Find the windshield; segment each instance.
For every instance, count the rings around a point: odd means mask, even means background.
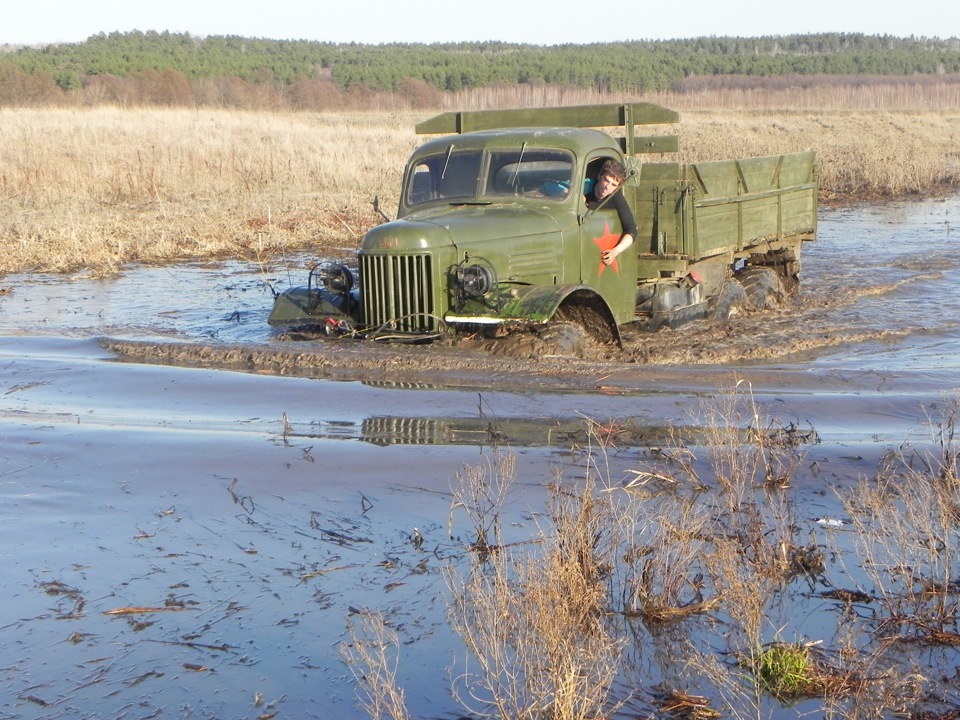
[[[518,196],[544,198],[559,200],[566,198],[569,192],[573,163],[572,156],[562,151],[537,149],[527,151],[521,150],[491,153],[486,193],[490,196]]]
[[[520,148],[490,152],[488,161],[484,167],[482,151],[477,149],[457,149],[451,145],[446,151],[420,158],[413,167],[408,178],[406,205],[411,206],[439,200],[460,201],[509,197],[533,197],[559,201],[568,197],[573,168],[573,156],[566,151]]]
[[[474,198],[477,194],[483,153],[479,150],[457,150],[451,145],[447,151],[422,158],[412,169],[408,183],[407,204],[412,205],[438,200],[457,199],[461,200]]]

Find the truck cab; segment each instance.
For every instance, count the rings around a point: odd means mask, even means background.
[[[624,252],[610,267],[602,264],[599,252],[617,242],[623,230],[613,208],[587,209],[584,194],[605,160],[612,158],[631,166],[621,141],[598,129],[572,126],[570,116],[555,112],[509,111],[445,114],[417,126],[420,133],[447,132],[472,125],[477,128],[429,140],[417,149],[407,163],[396,221],[374,228],[366,235],[359,255],[366,323],[395,323],[399,329],[429,331],[439,326],[477,326],[544,321],[569,314],[572,319],[588,323],[599,337],[618,337],[618,326],[634,318],[636,286],[636,255]],[[611,119],[592,113],[589,120],[601,126]],[[622,106],[617,107],[615,122],[622,122]],[[545,125],[553,116],[560,124]],[[666,110],[664,120],[674,119]]]

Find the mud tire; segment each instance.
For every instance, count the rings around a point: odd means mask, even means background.
[[[750,301],[744,288],[737,279],[729,278],[725,282],[720,292],[710,304],[708,315],[709,319],[726,320],[737,313],[740,309],[748,305]]]
[[[536,333],[556,354],[583,357],[586,350],[594,340],[588,331],[580,323],[565,321],[552,321],[536,328]]]
[[[798,274],[793,274],[785,277],[781,276],[784,292],[786,297],[791,298],[796,296],[800,287],[800,279]]]
[[[604,312],[600,306],[601,301],[593,296],[584,296],[578,297],[572,296],[559,307],[553,317],[554,321],[574,323],[580,326],[599,343],[603,344],[612,342],[620,344],[621,340],[619,330],[609,311]]]
[[[590,334],[578,323],[551,321],[543,324],[526,324],[505,328],[495,337],[487,337],[481,341],[480,347],[494,356],[535,359],[550,356],[575,357],[580,358],[588,357],[595,352],[597,344]]]
[[[751,306],[757,309],[772,309],[780,306],[788,297],[781,278],[775,270],[767,267],[748,267],[737,275],[737,279],[742,286]]]

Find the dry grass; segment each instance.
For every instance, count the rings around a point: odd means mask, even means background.
[[[932,446],[937,452],[904,446],[890,456],[875,478],[862,480],[856,492],[841,499],[856,528],[860,562],[873,586],[867,593],[876,598],[881,609],[876,619],[878,634],[888,640],[919,640],[955,645],[960,644],[960,636],[957,632],[957,615],[960,610],[960,554],[957,543],[960,532],[960,477],[958,473],[958,440],[956,434],[960,417],[960,394],[944,400],[942,417],[930,420]]]
[[[609,692],[618,671],[622,641],[615,637],[605,619],[606,599],[605,572],[609,570],[611,522],[615,524],[610,496],[598,497],[590,479],[575,493],[553,488],[547,510],[548,523],[542,527],[536,543],[517,546],[505,544],[498,525],[476,517],[470,522],[478,533],[473,560],[467,568],[450,570],[451,624],[463,640],[473,660],[458,680],[453,691],[474,716],[508,718],[515,720],[590,720],[603,717],[609,710]],[[498,455],[505,463],[462,474],[455,498],[483,498],[480,507],[463,505],[471,516],[477,508],[484,519],[491,508],[484,504],[489,488],[501,488],[513,480],[513,455]]]
[[[836,110],[828,112],[722,113],[699,111],[684,113],[681,134],[682,157],[687,161],[770,154],[810,149],[818,153],[822,198],[852,201],[927,192],[960,181],[960,112],[926,113]]]
[[[152,262],[225,255],[251,258],[285,249],[322,246],[329,252],[352,253],[362,233],[378,220],[368,201],[385,187],[395,196],[405,158],[415,143],[411,129],[414,118],[383,115],[318,115],[172,110],[127,110],[100,108],[89,110],[0,110],[0,203],[6,252],[0,263],[0,273],[36,269],[57,271],[86,267],[109,273],[129,261]]]
[[[631,493],[632,506],[626,516],[634,522],[621,522],[622,529],[629,533],[617,568],[624,576],[618,581],[622,588],[620,601],[624,614],[641,617],[648,624],[669,623],[695,613],[713,610],[720,600],[716,597],[704,597],[702,585],[694,579],[699,569],[699,559],[710,546],[710,517],[695,497],[671,492],[642,497],[634,489]]]
[[[519,720],[591,720],[612,716],[637,698],[650,698],[666,716],[704,720],[722,714],[738,719],[770,717],[771,701],[788,704],[819,697],[824,718],[871,720],[910,711],[936,696],[936,683],[916,649],[957,644],[957,529],[960,522],[957,431],[960,397],[944,402],[943,417],[931,423],[933,453],[902,453],[846,502],[861,544],[857,563],[873,586],[860,596],[878,599],[878,609],[860,615],[847,606],[830,637],[785,640],[803,625],[795,604],[782,602],[793,579],[804,576],[810,589],[828,585],[822,544],[797,542],[801,531],[788,487],[803,467],[804,444],[816,441],[816,432],[792,433],[768,419],[743,381],[703,405],[703,428],[695,435],[702,461],[677,437],[677,447],[650,453],[635,472],[639,480],[615,486],[605,480],[609,442],[591,422],[587,445],[579,445],[583,477],[572,483],[558,475],[532,535],[501,526],[517,471],[513,454],[498,450],[457,475],[450,515],[450,534],[463,542],[464,554],[453,558],[447,575],[451,626],[462,638],[466,655],[455,665],[454,694],[471,716]],[[343,653],[357,680],[362,703],[372,717],[403,717],[403,696],[395,681],[396,646],[382,617],[369,616]],[[657,686],[647,688],[644,655],[661,676]],[[844,551],[837,549],[829,564],[836,565]]]
[[[369,203],[376,194],[388,215],[396,208],[403,163],[418,140],[412,126],[431,112],[310,114],[205,110],[92,108],[88,109],[0,109],[0,232],[5,246],[0,273],[36,270],[58,271],[85,268],[108,274],[131,262],[164,262],[198,257],[229,256],[253,260],[307,247],[326,257],[351,256],[364,232],[381,220]],[[850,199],[930,191],[960,178],[960,110],[935,111],[684,111],[682,125],[663,130],[680,133],[684,159],[699,160],[813,149],[819,153],[824,196]]]
[[[523,85],[506,85],[464,90],[443,95],[444,108],[450,110],[507,107],[537,107],[628,102],[651,102],[683,111],[738,112],[764,111],[789,112],[800,110],[805,112],[861,110],[883,110],[917,112],[952,112],[960,108],[960,78],[956,75],[932,76],[862,76],[802,75],[773,77],[729,75],[725,76],[693,76],[676,83],[674,89],[635,95],[574,87]]]
[[[559,480],[553,489],[536,542],[514,547],[504,543],[497,519],[515,468],[507,454],[504,462],[479,466],[459,474],[453,508],[469,515],[471,547],[482,551],[468,570],[451,573],[452,623],[465,642],[477,669],[461,678],[461,698],[474,712],[503,718],[548,717],[598,717],[605,709],[611,682],[623,668],[620,634],[613,631],[614,621],[632,623],[638,617],[652,633],[702,613],[723,618],[723,639],[714,636],[706,645],[724,644],[729,657],[751,657],[773,630],[787,626],[770,610],[777,593],[794,574],[808,570],[797,563],[796,528],[792,505],[784,490],[802,454],[791,434],[773,431],[743,382],[707,406],[704,444],[710,457],[704,465],[682,446],[654,454],[637,472],[638,479],[622,488],[598,487],[595,479],[604,477],[606,443],[594,430],[584,456],[586,480],[567,490]],[[704,657],[702,649],[689,648],[686,663],[720,692],[728,709],[740,718],[748,714],[743,708],[759,708],[765,688],[761,682],[744,682],[742,669]],[[686,694],[702,685],[668,689]]]
[[[355,680],[359,703],[372,720],[410,720],[411,716],[407,710],[404,691],[399,685],[396,678],[399,648],[399,642],[395,631],[390,627],[386,618],[381,613],[363,612],[347,625],[351,640],[340,645],[341,654]]]
[[[779,638],[790,633],[796,621],[777,600],[796,575],[811,579],[825,572],[823,550],[814,543],[801,546],[793,499],[786,491],[803,465],[804,445],[816,441],[816,431],[803,432],[770,420],[754,400],[748,384],[740,382],[703,406],[702,445],[709,459],[706,468],[687,451],[659,452],[641,472],[645,478],[671,479],[670,483],[630,483],[634,534],[618,551],[614,584],[624,588],[624,613],[639,615],[650,629],[691,616],[684,608],[707,608],[717,630],[697,645],[687,642],[680,687],[668,688],[682,696],[710,688],[728,715],[738,718],[763,718],[768,696],[788,704],[808,697],[820,697],[829,717],[856,718],[879,717],[891,709],[902,709],[918,698],[924,683],[907,665],[893,663],[882,647],[875,651],[859,646],[862,636],[838,637],[830,650],[820,648],[820,641],[783,643]],[[676,712],[699,711],[680,703]]]

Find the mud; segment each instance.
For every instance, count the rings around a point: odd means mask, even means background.
[[[498,338],[464,334],[422,346],[323,338],[291,332],[268,333],[261,323],[270,300],[261,298],[260,308],[250,309],[256,278],[238,271],[226,286],[232,289],[221,320],[206,327],[217,342],[207,342],[188,326],[186,344],[141,340],[128,341],[121,331],[103,342],[125,359],[324,378],[441,384],[456,387],[487,387],[492,374],[500,387],[587,390],[605,384],[631,391],[645,385],[651,366],[741,367],[766,363],[802,363],[855,348],[909,342],[923,338],[952,337],[960,324],[960,299],[953,281],[960,259],[954,251],[951,219],[957,212],[957,199],[826,211],[820,221],[819,239],[805,248],[800,290],[777,307],[758,310],[744,306],[730,320],[698,320],[679,328],[647,332],[623,325],[623,347],[600,343],[568,322],[508,331]],[[274,274],[262,279],[274,288],[298,282],[290,269],[285,277]],[[196,310],[167,310],[167,320]],[[237,298],[237,287],[248,297]]]
[[[372,382],[414,383],[461,388],[489,388],[489,377],[497,377],[497,388],[584,391],[606,388],[626,392],[640,391],[655,377],[675,366],[699,366],[698,374],[724,375],[724,369],[774,362],[802,363],[843,346],[855,347],[873,343],[893,343],[910,337],[956,332],[960,319],[944,316],[914,319],[914,323],[897,326],[886,323],[841,326],[842,320],[831,320],[831,315],[841,315],[862,300],[875,297],[880,301],[897,292],[927,292],[923,285],[944,281],[944,275],[922,272],[892,282],[828,288],[785,299],[781,306],[771,309],[740,308],[733,318],[722,320],[699,320],[677,329],[662,329],[653,333],[624,326],[622,346],[600,343],[577,326],[566,322],[510,330],[493,339],[479,335],[456,336],[421,345],[339,338],[333,339],[283,333],[274,344],[259,346],[225,344],[217,345],[102,339],[102,346],[128,361],[229,369],[280,375]]]
[[[869,586],[852,559],[853,538],[838,502],[893,454],[931,444],[933,422],[960,384],[960,292],[955,285],[958,200],[825,211],[818,241],[806,249],[801,292],[787,306],[650,334],[627,332],[624,348],[604,346],[567,329],[514,334],[495,340],[467,337],[427,346],[332,340],[287,341],[266,327],[270,283],[298,282],[295,271],[269,273],[236,262],[133,269],[116,279],[24,275],[0,281],[0,564],[6,583],[0,619],[0,718],[362,718],[354,681],[339,654],[350,624],[364,610],[383,612],[400,639],[399,675],[414,717],[452,719],[465,715],[450,693],[451,678],[464,669],[465,648],[448,627],[446,571],[470,562],[471,525],[452,501],[451,486],[466,467],[490,467],[494,452],[515,453],[518,473],[501,518],[509,541],[525,542],[537,531],[550,486],[574,488],[591,471],[617,488],[637,477],[634,471],[681,440],[703,462],[708,452],[703,431],[734,384],[755,402],[773,434],[797,432],[799,462],[788,492],[798,536],[828,550],[822,577],[793,580],[770,605],[768,636],[781,632],[832,648],[856,617],[828,600],[828,592]],[[628,702],[617,717],[654,716],[654,699],[667,685],[695,694],[712,692],[707,684],[683,684],[685,642],[714,647],[724,626],[710,617],[672,628],[629,627],[625,669],[616,690]],[[920,667],[930,682],[925,713],[960,707],[955,688],[957,649],[916,644],[904,646],[902,667]],[[764,704],[763,715],[779,719],[823,711],[816,700],[790,708]]]
[[[498,339],[460,339],[418,347],[349,340],[320,340],[311,348],[302,344],[265,348],[232,345],[212,346],[102,339],[101,345],[125,361],[236,370],[261,374],[483,390],[490,387],[490,377],[497,377],[497,389],[586,392],[599,389],[629,393],[645,390],[653,379],[675,374],[674,367],[711,366],[697,371],[698,376],[728,377],[733,363],[740,367],[765,361],[798,361],[840,344],[895,341],[911,334],[914,330],[877,330],[836,336],[823,329],[794,330],[798,314],[785,312],[779,317],[764,312],[753,318],[687,328],[695,337],[672,331],[631,337],[622,349],[598,343],[583,333],[574,348],[559,345],[535,332],[518,332]]]

